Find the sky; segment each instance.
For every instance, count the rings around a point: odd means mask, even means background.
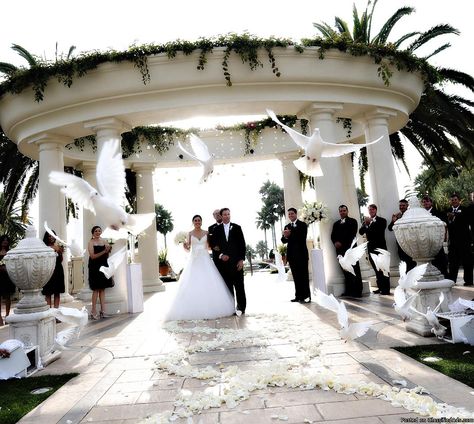
[[[213,0],[188,1],[112,0],[69,2],[55,0],[31,1],[2,2],[2,22],[0,26],[0,60],[20,66],[24,62],[10,47],[12,43],[20,44],[34,54],[54,60],[56,41],[60,52],[67,52],[71,44],[76,46],[76,53],[93,50],[126,49],[130,44],[161,43],[178,39],[194,40],[202,36],[212,36],[232,32],[241,33],[245,31],[263,37],[272,35],[296,40],[317,35],[313,22],[326,22],[333,26],[335,16],[339,16],[351,25],[353,2],[348,0],[304,0],[300,1],[262,0],[217,1]],[[255,230],[255,217],[261,205],[257,190],[268,179],[282,186],[281,168],[278,161],[266,161],[257,166],[253,163],[217,167],[212,180],[206,185],[197,185],[199,168],[157,170],[155,180],[156,200],[173,213],[176,232],[191,229],[191,218],[195,213],[203,214],[205,227],[212,223],[212,209],[225,206],[231,208],[232,220],[242,225],[248,241],[253,246],[264,234]],[[416,12],[400,21],[393,32],[390,41],[410,31],[424,31],[437,24],[448,23],[461,31],[461,36],[440,36],[417,54],[428,54],[443,43],[450,42],[453,46],[430,59],[431,63],[438,66],[449,67],[474,75],[474,64],[470,57],[471,43],[474,38],[474,27],[472,23],[472,0],[378,0],[372,28],[376,31],[400,6],[415,6]],[[410,178],[402,172],[399,183],[401,195]],[[359,12],[365,9],[366,1],[356,0],[355,4]],[[451,92],[465,95],[464,91],[448,86]],[[173,251],[173,233],[167,237]],[[411,165],[415,171],[419,164],[416,159]],[[407,155],[413,157],[411,147],[407,146]],[[306,199],[311,200],[312,193],[305,193]]]

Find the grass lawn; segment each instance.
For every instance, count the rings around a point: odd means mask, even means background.
[[[44,376],[5,380],[0,381],[0,424],[13,424],[19,421],[21,418],[51,395],[69,380],[78,375],[76,372],[71,374],[55,375],[46,375]],[[31,391],[36,389],[48,387],[53,389],[43,394],[31,394]]]
[[[453,344],[448,343],[446,344],[426,345],[422,346],[402,347],[395,347],[394,349],[432,368],[442,373],[467,385],[474,388],[474,347],[463,343]],[[422,360],[428,357],[438,357],[442,361],[434,362],[426,362]]]

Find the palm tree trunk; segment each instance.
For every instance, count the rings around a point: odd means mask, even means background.
[[[164,234],[164,247],[167,248],[166,234]]]

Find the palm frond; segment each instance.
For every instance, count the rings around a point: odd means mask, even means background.
[[[460,34],[459,30],[455,29],[455,28],[448,24],[440,24],[442,25],[437,25],[428,30],[424,32],[409,46],[407,50],[411,52],[415,51],[417,49],[432,39],[441,35],[450,34],[458,35]]]
[[[446,43],[436,49],[430,54],[423,57],[424,60],[427,60],[433,56],[450,47],[451,47],[451,45],[450,43]]]
[[[394,47],[398,49],[403,42],[413,37],[422,34],[418,31],[414,31],[416,32],[411,32],[406,34],[393,43]]]
[[[402,17],[409,15],[414,12],[415,9],[411,7],[402,7],[395,12],[385,23],[377,35],[371,41],[371,43],[376,44],[385,44],[393,28]]]
[[[31,68],[32,67],[38,65],[38,61],[36,57],[23,47],[17,44],[14,44],[10,47],[15,51],[23,58],[27,61]]]
[[[8,76],[10,76],[16,72],[17,72],[19,68],[12,64],[4,62],[0,62],[0,73],[2,73]]]
[[[326,23],[322,22],[324,23],[313,23],[313,26],[318,30],[319,30],[324,37],[329,39],[333,39],[337,37],[337,32],[333,29]]]

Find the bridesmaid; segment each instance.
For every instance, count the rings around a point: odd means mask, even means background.
[[[46,231],[43,238],[43,241],[47,246],[52,248],[57,254],[54,272],[53,273],[50,279],[42,289],[42,294],[45,295],[45,300],[50,307],[58,308],[60,303],[60,294],[65,292],[64,271],[62,262],[63,262],[64,247],[57,244],[55,238]],[[54,298],[53,303],[52,302],[52,297]],[[54,235],[55,233],[53,229]]]

